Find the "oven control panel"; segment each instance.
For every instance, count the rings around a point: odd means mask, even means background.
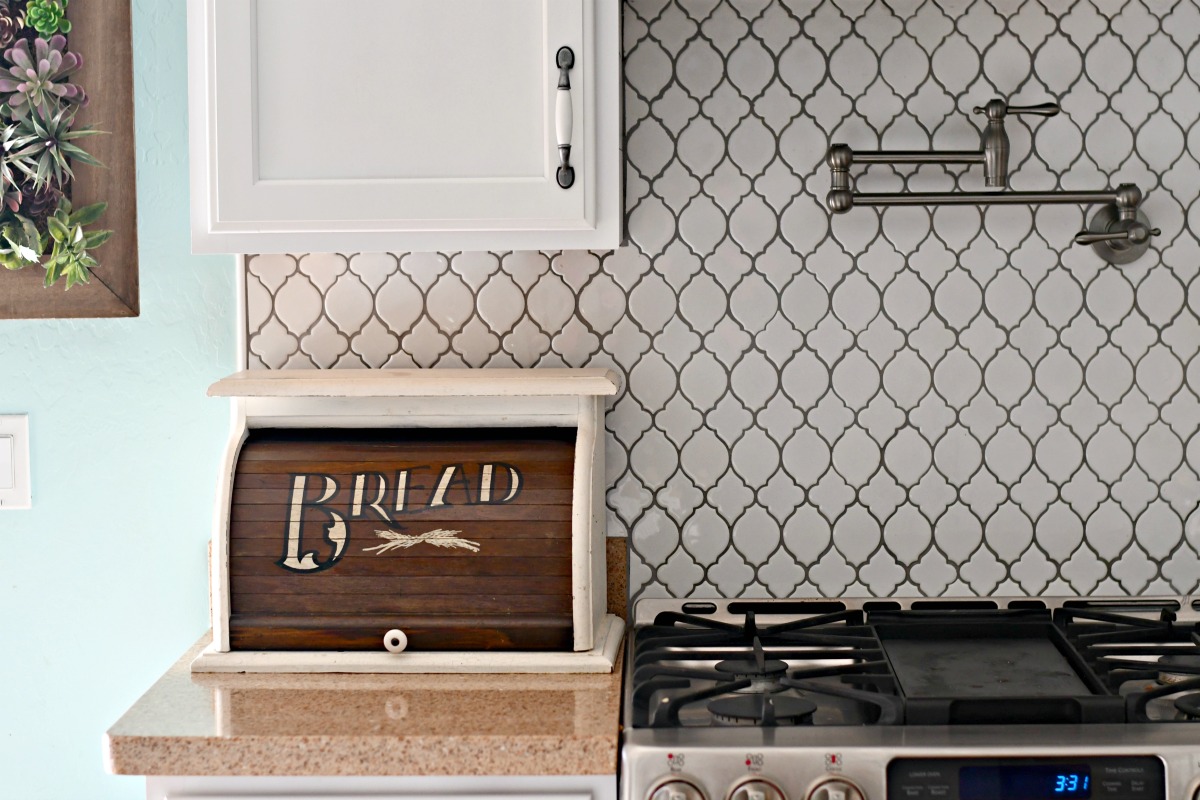
[[[888,767],[887,800],[1166,800],[1164,769],[1161,760],[1153,757],[1076,757],[1070,758],[995,759],[954,759],[900,758],[892,760]]]
[[[619,800],[1200,800],[1200,742],[1190,725],[1139,728],[1141,741],[1130,735],[1123,746],[1105,740],[1090,748],[1071,742],[1043,748],[1028,728],[1020,730],[1029,743],[1021,752],[975,743],[955,751],[954,743],[918,748],[912,741],[857,748],[845,745],[797,746],[781,741],[772,746],[678,747],[678,742],[652,743],[625,742],[621,771]],[[900,731],[911,740],[922,733],[931,737],[940,731]],[[1073,733],[1064,725],[1061,732],[1051,732],[1065,740]],[[1046,755],[1030,755],[1035,747]],[[1155,747],[1153,756],[1142,748]]]

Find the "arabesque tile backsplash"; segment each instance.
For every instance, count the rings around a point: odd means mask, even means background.
[[[986,0],[628,0],[625,9],[628,246],[614,253],[491,253],[258,256],[247,258],[248,355],[251,368],[610,366],[624,374],[625,387],[608,412],[609,533],[629,536],[632,595],[999,594],[1192,592],[1200,581],[1200,399],[1200,219],[1200,165],[1190,151],[1200,146],[1200,10],[1194,2]],[[1064,112],[1055,118],[1010,118],[1013,189],[1101,189],[1131,180],[1148,194],[1143,208],[1162,233],[1141,261],[1116,268],[1071,241],[1086,219],[1077,206],[856,210],[831,220],[821,203],[830,183],[823,156],[831,139],[860,148],[976,148],[981,124],[970,108],[997,96],[1028,104],[1056,99]],[[925,168],[901,173],[875,167],[860,186],[878,190],[980,188],[980,170]]]

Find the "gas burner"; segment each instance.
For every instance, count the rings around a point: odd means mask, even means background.
[[[807,699],[763,694],[753,694],[718,698],[708,703],[708,709],[712,714],[715,721],[722,725],[755,726],[798,725],[811,724],[813,714],[817,709],[817,704]]]
[[[737,691],[748,694],[777,692],[781,690],[780,680],[787,674],[788,664],[780,659],[736,659],[720,661],[713,666],[716,671],[728,676],[729,681],[750,680],[750,685]]]
[[[1185,681],[1200,677],[1200,654],[1170,654],[1159,657],[1158,662],[1161,668],[1158,674],[1157,679],[1160,684],[1167,685],[1177,684]]]
[[[760,663],[754,660],[746,659],[722,660],[713,666],[718,671],[729,675],[732,680],[744,678],[776,677],[784,675],[788,668],[786,662],[774,659],[769,659]]]
[[[1177,697],[1174,701],[1174,707],[1188,719],[1200,719],[1200,692],[1191,692]]]

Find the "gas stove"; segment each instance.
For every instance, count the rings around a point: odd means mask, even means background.
[[[1173,598],[1064,598],[761,600],[643,600],[636,605],[626,658],[621,800],[1185,800],[1200,800],[1200,723],[1200,665],[1200,600]]]

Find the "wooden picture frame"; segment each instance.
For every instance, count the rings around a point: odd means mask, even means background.
[[[115,231],[111,239],[94,253],[100,265],[91,275],[90,282],[65,290],[62,283],[44,288],[45,271],[37,264],[12,272],[0,268],[0,319],[134,317],[139,315],[139,300],[131,17],[130,2],[76,2],[68,7],[72,28],[69,38],[70,49],[83,55],[84,64],[74,80],[86,90],[91,101],[77,116],[77,125],[94,125],[108,134],[87,138],[86,149],[105,165],[105,169],[83,165],[77,171],[70,198],[76,207],[103,201],[109,205],[98,226]]]

